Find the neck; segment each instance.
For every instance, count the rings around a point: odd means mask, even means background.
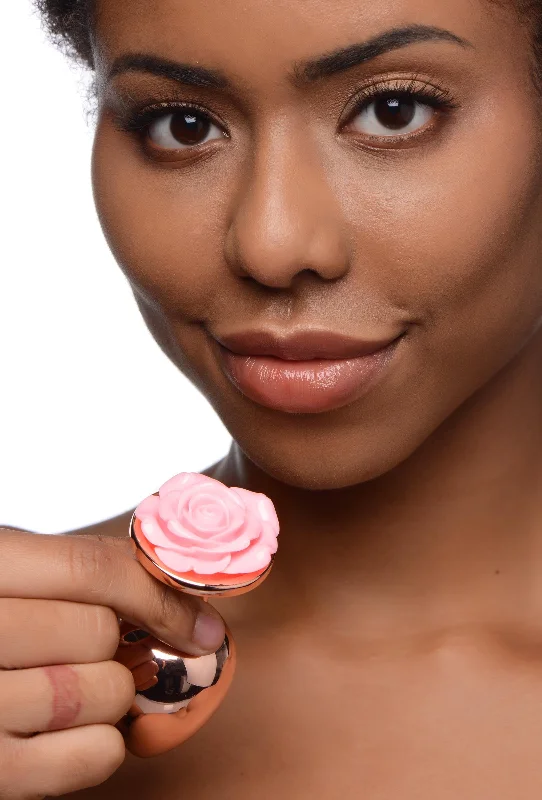
[[[273,580],[298,603],[301,596],[311,608],[348,609],[357,616],[364,607],[368,611],[363,624],[381,632],[386,628],[418,629],[462,625],[540,625],[542,621],[542,415],[542,335],[538,334],[510,363],[448,418],[409,458],[381,477],[348,488],[317,492],[288,486],[269,477],[250,462],[235,443],[213,474],[225,483],[267,493],[275,504],[282,528]]]

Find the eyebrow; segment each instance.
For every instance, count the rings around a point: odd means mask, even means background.
[[[363,42],[350,45],[314,59],[295,63],[288,77],[289,81],[296,86],[310,84],[373,59],[387,52],[420,42],[445,41],[465,47],[474,47],[471,43],[448,30],[437,27],[418,24],[413,24],[386,31]],[[145,72],[177,81],[182,84],[219,89],[233,88],[231,82],[223,71],[190,64],[185,64],[142,53],[127,53],[117,58],[113,63],[107,77],[108,82],[119,74],[129,72]]]

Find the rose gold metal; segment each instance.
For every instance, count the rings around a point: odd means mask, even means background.
[[[138,757],[150,757],[164,753],[180,745],[204,725],[221,704],[231,684],[236,666],[236,646],[230,630],[226,625],[226,639],[216,654],[216,671],[214,684],[196,683],[193,687],[183,682],[183,675],[189,674],[190,664],[204,663],[197,658],[177,650],[118,618],[121,636],[115,658],[133,672],[148,662],[157,663],[157,675],[138,686],[134,675],[136,693],[133,705],[117,726],[124,736],[127,749]],[[208,599],[214,597],[240,595],[252,590],[263,582],[273,568],[274,554],[264,572],[232,577],[231,583],[197,581],[173,572],[145,550],[140,539],[140,522],[134,513],[130,521],[129,535],[133,543],[136,557],[145,570],[158,580],[174,589]]]
[[[142,711],[140,705],[147,695],[153,695],[153,691],[160,680],[160,674],[163,673],[165,678],[162,682],[167,688],[171,682],[167,676],[168,668],[175,670],[178,663],[190,661],[197,662],[199,659],[182,654],[165,644],[151,637],[133,645],[132,661],[137,664],[141,661],[155,661],[158,665],[158,674],[152,681],[140,686],[136,686],[135,700],[128,712],[117,725],[124,737],[127,749],[134,755],[144,758],[156,756],[176,748],[188,739],[207,722],[221,704],[230,687],[236,667],[236,647],[230,630],[226,625],[226,640],[229,654],[222,668],[219,679],[212,685],[199,691],[185,706],[177,710],[170,710],[170,704],[164,702],[160,713],[150,713]],[[130,664],[129,648],[125,646],[118,650],[115,658],[126,665]]]

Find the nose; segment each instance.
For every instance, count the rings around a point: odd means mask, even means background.
[[[332,192],[316,145],[309,147],[306,140],[295,140],[291,135],[270,137],[254,151],[251,165],[243,177],[236,198],[236,204],[228,229],[225,244],[225,258],[231,270],[238,276],[252,278],[259,283],[272,288],[289,288],[298,272],[311,271],[326,280],[338,279],[347,272],[349,262],[348,247],[337,201]]]

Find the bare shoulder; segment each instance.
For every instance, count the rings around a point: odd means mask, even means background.
[[[129,526],[135,507],[116,516],[94,524],[92,525],[64,532],[67,535],[100,535],[110,537],[127,537],[129,534]],[[219,461],[201,472],[202,474],[212,478],[220,462]]]

